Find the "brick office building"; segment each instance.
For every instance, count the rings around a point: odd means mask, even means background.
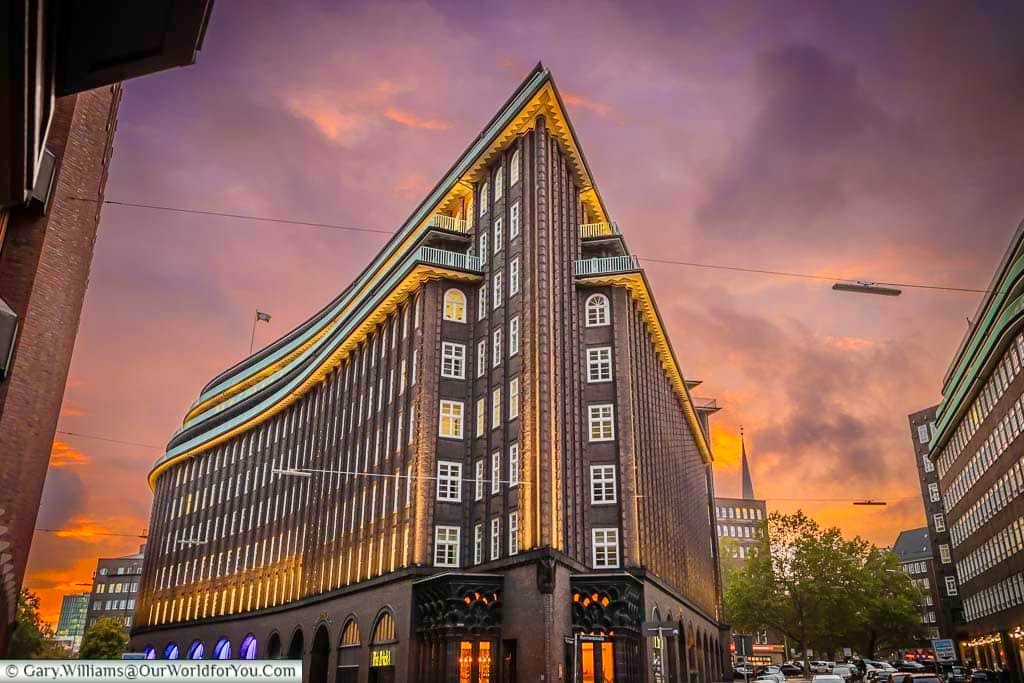
[[[145,549],[144,544],[136,554],[114,558],[99,558],[95,572],[85,620],[86,628],[93,625],[99,618],[111,618],[122,622],[126,630],[132,627]]]
[[[909,424],[916,464],[926,516],[926,531],[928,535],[934,575],[934,584],[930,593],[935,619],[926,625],[933,637],[956,638],[965,634],[963,627],[963,612],[958,591],[950,593],[946,587],[957,585],[956,570],[952,554],[952,543],[939,488],[938,473],[928,454],[930,441],[935,429],[935,406],[908,415]]]
[[[325,308],[283,338],[215,378],[203,390],[149,476],[156,497],[131,647],[158,655],[175,645],[182,656],[303,657],[309,681],[498,681],[571,679],[575,669],[583,681],[720,680],[725,658],[712,514],[710,453],[700,411],[694,406],[644,275],[605,210],[550,74],[538,65],[359,278]]]
[[[901,569],[922,593],[922,599],[920,606],[921,622],[929,639],[939,638],[942,633],[940,629],[942,599],[944,592],[944,583],[938,571],[939,566],[935,561],[931,539],[928,527],[901,531],[892,547],[892,551],[899,561]]]
[[[87,284],[111,153],[122,80],[193,62],[203,35],[212,0],[149,0],[143,4],[103,0],[83,3],[36,0],[9,0],[0,7],[0,156],[0,656],[5,654],[27,561]]]
[[[1024,223],[1016,231],[966,335],[943,380],[943,399],[936,411],[935,428],[928,450],[939,477],[938,486],[945,513],[957,576],[946,576],[945,592],[958,594],[962,602],[967,636],[958,642],[962,658],[987,668],[1000,667],[1020,680],[1024,638],[1024,442],[1019,436],[1024,428],[1024,325],[1021,291],[1024,281]]]

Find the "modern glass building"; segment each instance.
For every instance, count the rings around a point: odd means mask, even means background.
[[[77,652],[80,646],[85,627],[90,595],[89,593],[63,595],[60,613],[55,632],[55,639],[73,652]]]
[[[295,330],[212,380],[202,391],[148,476],[155,495],[132,648],[170,657],[302,657],[310,681],[586,681],[721,681],[728,635],[721,626],[707,415],[693,403],[644,272],[608,215],[551,74],[539,64],[351,286]]]
[[[963,658],[989,668],[998,666],[1020,675],[1024,638],[1024,522],[1024,465],[1024,439],[1018,438],[1024,428],[1024,282],[1024,224],[1017,231],[994,276],[989,289],[945,377],[943,387],[943,399],[935,414],[935,434],[930,441],[929,453],[939,476],[937,488],[946,514],[942,522],[948,529],[957,576],[946,575],[942,591],[961,600],[968,636],[959,642]]]

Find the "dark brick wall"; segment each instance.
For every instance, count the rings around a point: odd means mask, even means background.
[[[0,387],[0,523],[9,527],[6,539],[10,541],[15,585],[21,586],[78,326],[89,274],[101,205],[96,201],[75,201],[68,197],[102,200],[112,146],[120,87],[111,86],[57,100],[46,147],[57,157],[56,179],[47,216],[33,206],[12,209],[5,241],[0,252],[0,296],[18,313],[21,325],[10,376]],[[13,606],[7,603],[4,622],[13,617]],[[0,655],[5,648],[7,637],[1,634]]]

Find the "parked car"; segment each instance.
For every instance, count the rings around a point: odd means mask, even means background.
[[[786,676],[778,666],[765,666],[767,667],[762,667],[757,670],[757,680],[771,680],[776,682],[774,683],[785,683]]]
[[[818,674],[813,676],[812,683],[844,683],[843,679],[839,676],[832,674]]]
[[[898,671],[909,673],[921,673],[926,671],[927,667],[921,663],[911,660],[900,660],[896,667]]]
[[[972,683],[996,683],[998,680],[998,676],[996,672],[990,670],[976,669],[971,672],[971,679]]]
[[[755,674],[753,668],[747,665],[739,665],[734,667],[733,672],[733,678],[736,679],[753,678]]]
[[[868,671],[874,670],[883,670],[893,672],[897,670],[888,662],[877,660],[866,660],[865,658],[864,663]]]
[[[903,682],[904,683],[943,683],[943,679],[939,676],[933,673],[922,673],[918,674],[907,674]]]
[[[869,669],[865,676],[865,680],[871,683],[888,683],[889,677],[895,672],[879,668]]]
[[[803,674],[803,666],[796,663],[784,663],[779,668],[784,675],[789,676],[798,676]]]
[[[855,678],[855,671],[852,666],[844,664],[836,664],[832,669],[831,673],[840,677],[848,683]]]
[[[810,661],[810,670],[812,674],[830,674],[835,664],[834,662],[820,660]]]
[[[946,683],[967,683],[970,679],[969,671],[964,667],[947,664],[941,666],[941,675]]]

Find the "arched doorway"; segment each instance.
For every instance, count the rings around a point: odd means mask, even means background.
[[[257,657],[257,644],[255,635],[253,633],[249,633],[242,640],[239,650],[239,658],[245,660],[255,660]]]
[[[395,663],[397,659],[397,635],[395,620],[390,610],[384,608],[378,616],[372,632],[370,646],[369,683],[393,683],[395,676]]]
[[[304,654],[304,636],[301,629],[296,629],[292,637],[287,653],[287,659],[302,659]]]
[[[194,640],[191,644],[188,651],[188,659],[193,660],[200,660],[204,658],[205,652],[204,644],[199,640]]]
[[[330,638],[326,626],[321,624],[315,634],[310,653],[309,679],[309,683],[327,683],[327,678],[328,662],[330,651]]]
[[[213,652],[213,659],[220,660],[226,660],[231,659],[232,649],[230,641],[225,637],[221,637],[215,645]]]
[[[180,658],[180,653],[178,645],[174,642],[168,643],[163,652],[163,659],[172,660],[176,660]]]
[[[280,659],[282,652],[282,645],[280,636],[277,632],[273,632],[270,637],[267,644],[267,657],[270,659]]]
[[[344,625],[338,647],[335,683],[354,683],[358,680],[360,660],[359,655],[361,651],[361,638],[358,624],[354,616],[350,616]]]
[[[156,650],[152,644],[147,644],[143,651],[146,660],[156,660]]]

